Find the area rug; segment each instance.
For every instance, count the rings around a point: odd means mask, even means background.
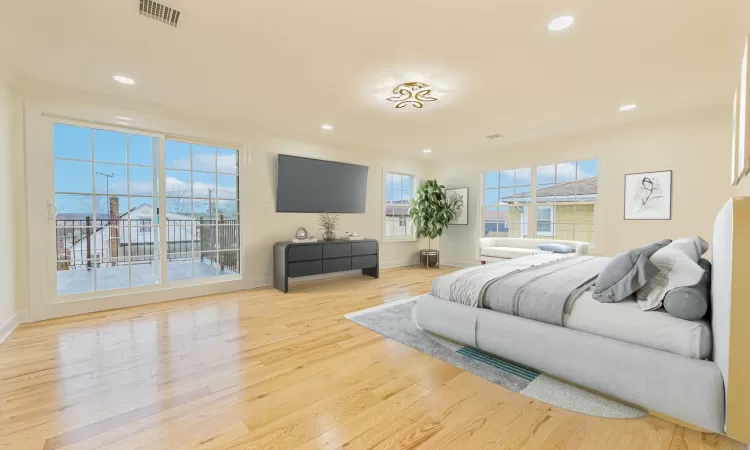
[[[484,378],[494,383],[539,401],[575,412],[598,417],[622,419],[639,418],[647,415],[642,411],[584,390],[490,354],[446,340],[419,329],[415,324],[412,317],[412,310],[418,297],[393,301],[377,307],[351,313],[344,316],[349,320],[382,335]]]

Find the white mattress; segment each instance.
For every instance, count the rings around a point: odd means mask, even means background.
[[[705,359],[711,357],[712,339],[710,328],[706,321],[689,321],[677,318],[663,310],[649,311],[642,311],[633,296],[619,303],[601,303],[593,299],[591,291],[586,291],[570,306],[570,312],[564,316],[564,326],[573,329],[676,354],[697,359]]]

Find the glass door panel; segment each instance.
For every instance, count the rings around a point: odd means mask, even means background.
[[[55,204],[57,211],[55,222],[57,267],[57,296],[130,288],[161,283],[160,244],[158,205],[159,170],[158,165],[158,139],[154,137],[66,124],[55,123],[53,127]]]
[[[238,150],[221,148],[168,139],[165,142],[165,160],[167,260],[167,282],[240,274],[240,231]]]

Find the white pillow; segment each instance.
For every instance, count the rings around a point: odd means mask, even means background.
[[[665,295],[671,290],[680,287],[696,285],[702,279],[704,271],[697,263],[701,255],[707,251],[708,245],[703,239],[696,237],[679,239],[656,252],[650,259],[659,269],[659,273],[648,281],[644,287],[637,291],[636,298],[642,310],[647,311],[661,308]]]
[[[683,238],[675,240],[669,244],[667,246],[681,251],[691,258],[694,262],[698,262],[703,254],[707,252],[708,248],[708,243],[700,237],[697,236],[693,237]]]

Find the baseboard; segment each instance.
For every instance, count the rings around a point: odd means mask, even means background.
[[[387,269],[412,266],[420,263],[416,260],[406,260],[404,261],[399,261],[385,262],[380,264],[380,269]]]
[[[2,344],[15,330],[19,325],[27,321],[28,316],[27,311],[23,310],[17,312],[7,319],[4,323],[0,324],[0,344]]]
[[[460,268],[464,268],[473,267],[479,265],[479,263],[477,262],[470,262],[450,260],[445,260],[441,261],[441,266],[447,266]]]

